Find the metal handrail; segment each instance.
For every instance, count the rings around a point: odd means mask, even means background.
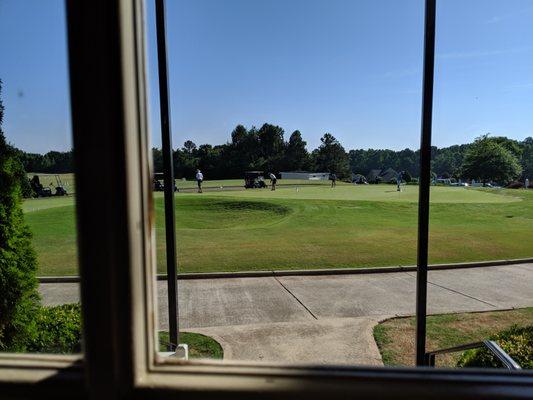
[[[507,369],[512,370],[519,370],[521,369],[520,365],[507,354],[496,342],[490,340],[486,340],[481,342],[476,342],[467,344],[444,349],[441,349],[426,353],[426,362],[428,366],[435,367],[435,356],[441,354],[445,354],[468,350],[471,349],[485,347],[493,354],[504,364]]]

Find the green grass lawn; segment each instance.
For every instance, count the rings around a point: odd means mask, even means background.
[[[223,359],[223,350],[220,344],[211,337],[196,333],[190,332],[180,332],[179,339],[180,344],[187,344],[189,351],[189,359]],[[169,342],[169,336],[168,332],[159,332],[159,340],[160,342],[159,351],[167,351],[167,346]]]
[[[515,310],[475,313],[464,313],[427,316],[427,347],[428,351],[452,347],[488,339],[492,335],[498,332],[509,328],[514,325],[527,326],[533,324],[533,307]],[[385,365],[400,366],[414,366],[415,352],[415,342],[416,322],[414,317],[403,317],[401,318],[394,318],[377,325],[374,329],[374,337],[379,348]],[[436,357],[436,365],[442,367],[454,367],[462,353],[453,353]]]
[[[416,264],[417,209],[418,186],[406,186],[400,194],[393,185],[342,185],[332,190],[327,186],[296,185],[280,188],[273,192],[267,189],[217,191],[176,194],[176,218],[179,268],[183,272],[198,272],[322,268],[352,268]],[[430,262],[437,263],[533,257],[533,241],[529,240],[533,225],[533,190],[484,190],[443,187],[432,187]],[[40,275],[68,275],[77,273],[74,210],[74,197],[27,200],[24,204],[26,219],[34,234],[34,244],[38,254]],[[162,193],[155,193],[158,271],[165,272],[164,211]]]

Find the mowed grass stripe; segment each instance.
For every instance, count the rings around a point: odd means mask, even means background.
[[[179,269],[183,272],[196,272],[328,268],[351,268],[415,264],[416,258],[417,203],[409,200],[369,200],[389,196],[388,191],[395,186],[378,185],[374,186],[348,187],[352,191],[339,193],[340,189],[305,187],[314,198],[293,198],[302,194],[304,190],[256,190],[194,194],[176,193],[176,217]],[[497,194],[476,190],[437,187],[432,189],[430,259],[432,263],[456,262],[529,257],[533,256],[533,243],[529,239],[533,224],[533,191],[502,191]],[[34,242],[39,258],[39,275],[65,275],[77,273],[73,198],[52,198],[26,201],[24,205],[27,220],[34,234]],[[155,196],[157,255],[158,271],[165,272],[164,209],[162,197],[158,192]],[[452,192],[447,189],[455,190],[458,195],[455,203],[443,202]],[[407,199],[418,195],[415,189],[408,194]],[[346,199],[347,193],[351,193],[352,198]]]

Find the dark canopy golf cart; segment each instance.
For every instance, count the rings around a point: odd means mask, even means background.
[[[244,178],[245,182],[244,188],[265,188],[266,184],[264,180],[264,175],[263,171],[247,171],[246,170]]]
[[[65,186],[63,183],[59,174],[41,174],[35,175],[30,180],[30,185],[34,193],[34,197],[50,197],[54,195],[57,196],[67,196],[68,194]],[[48,186],[44,186],[40,181],[42,179],[55,179],[55,185],[52,181]],[[55,193],[52,193],[52,189],[55,189]]]
[[[153,184],[153,190],[156,191],[164,191],[164,181],[163,183],[164,177],[164,173],[154,173]],[[179,191],[175,184],[174,185],[174,191]]]

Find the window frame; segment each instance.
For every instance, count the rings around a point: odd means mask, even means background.
[[[0,393],[18,397],[34,397],[154,398],[185,396],[226,398],[275,397],[345,398],[350,395],[375,398],[411,399],[432,397],[438,399],[476,398],[495,399],[516,399],[528,397],[533,393],[533,374],[527,371],[457,370],[425,368],[356,367],[261,364],[249,362],[183,361],[160,358],[157,354],[157,315],[155,285],[155,253],[154,218],[151,189],[151,156],[148,143],[144,5],[142,0],[94,0],[90,2],[66,0],[70,67],[72,118],[76,167],[77,214],[84,343],[84,356],[0,355]],[[107,196],[95,200],[92,196],[94,174],[105,176],[100,186]],[[426,0],[433,8],[436,0]]]

